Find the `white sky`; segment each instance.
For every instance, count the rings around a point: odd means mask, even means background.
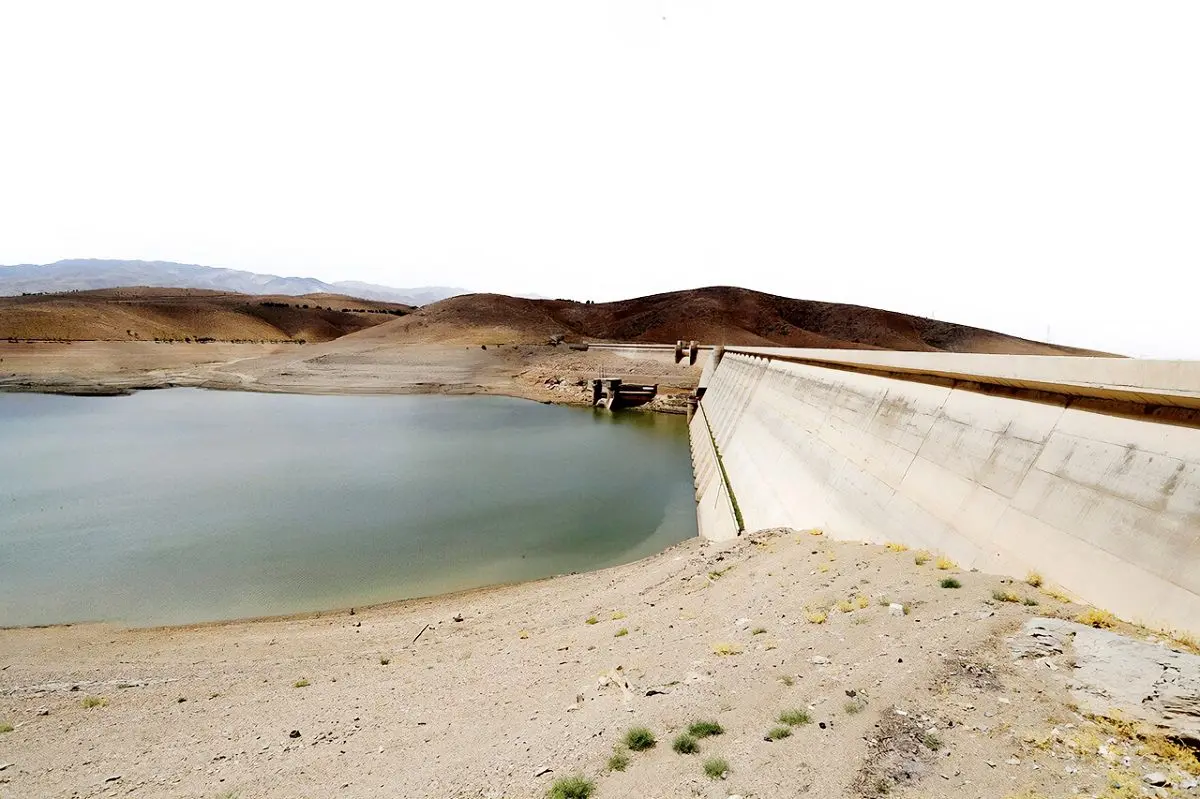
[[[734,284],[791,296],[879,306],[1067,343],[1144,355],[1200,358],[1200,2],[751,2],[432,0],[425,2],[11,2],[0,3],[0,263],[45,262],[71,257],[163,259],[281,274],[603,300],[712,284]]]

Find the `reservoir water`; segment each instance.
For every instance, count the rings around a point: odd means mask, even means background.
[[[603,567],[637,559],[697,534],[686,427],[683,417],[567,408],[501,397],[389,396],[312,396],[173,389],[106,398],[0,393],[0,626],[100,620],[135,625],[186,623],[354,606]]]

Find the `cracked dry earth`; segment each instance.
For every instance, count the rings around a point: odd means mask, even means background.
[[[0,736],[0,797],[539,797],[562,777],[581,775],[595,784],[594,797],[1033,797],[1199,795],[1189,784],[1190,753],[1121,723],[1093,720],[1074,704],[1063,680],[1070,653],[1052,652],[1014,658],[1008,643],[1033,616],[1074,618],[1082,609],[1024,584],[949,568],[880,546],[835,542],[822,535],[779,530],[721,547],[695,539],[631,565],[521,585],[315,616],[170,629],[122,630],[98,625],[0,631],[0,721],[14,728]],[[626,771],[606,767],[629,727],[648,726],[659,742],[647,751],[629,752]],[[674,737],[696,720],[716,720],[724,733],[701,739],[694,755],[672,751]],[[729,764],[724,775],[705,776],[704,761],[719,756]],[[1038,605],[993,599],[997,588]],[[765,739],[776,726],[791,730],[787,738]],[[950,575],[961,588],[938,587]]]

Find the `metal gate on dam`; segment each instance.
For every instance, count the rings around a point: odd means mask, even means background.
[[[837,539],[900,543],[946,555],[965,568],[1018,577],[1034,570],[1077,598],[1154,627],[1200,632],[1200,363],[1063,356],[1023,356],[731,347],[711,351],[697,390],[701,398],[690,425],[700,534],[716,541],[768,528],[819,529]]]

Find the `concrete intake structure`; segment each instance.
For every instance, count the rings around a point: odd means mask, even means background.
[[[1083,601],[1153,627],[1200,634],[1200,363],[1100,358],[727,347],[709,354],[698,392],[702,397],[690,427],[701,535],[718,540],[772,527],[819,528],[833,538],[898,543],[943,554],[965,568],[1024,578],[1031,570]]]

